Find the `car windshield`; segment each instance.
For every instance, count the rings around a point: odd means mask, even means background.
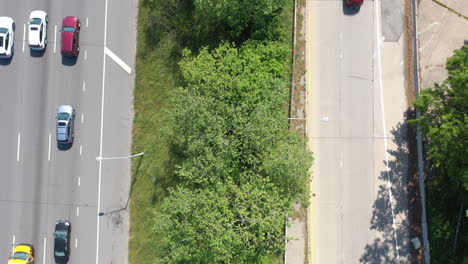
[[[7,33],[8,31],[8,29],[4,28],[0,28],[0,33]]]
[[[18,259],[27,260],[29,256],[29,254],[24,252],[15,252],[13,256],[13,259]]]
[[[74,27],[66,26],[67,27],[63,27],[62,31],[65,32],[75,32],[75,28]]]
[[[55,256],[65,257],[63,256],[65,256],[65,252],[63,251],[55,250]]]
[[[66,238],[67,232],[64,230],[56,230],[55,235],[56,237],[65,238]]]
[[[34,24],[39,25],[41,24],[41,19],[39,18],[33,18],[29,20],[30,24]]]
[[[58,117],[57,115],[58,120],[68,120],[70,116],[70,114],[66,113],[58,113]]]

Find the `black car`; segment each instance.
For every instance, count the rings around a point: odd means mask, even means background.
[[[56,263],[67,263],[69,259],[70,253],[70,243],[71,229],[71,225],[69,221],[65,220],[58,220],[55,226],[54,241],[54,257]]]

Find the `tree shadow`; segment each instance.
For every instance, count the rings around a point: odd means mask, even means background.
[[[372,217],[370,222],[371,229],[377,232],[376,238],[373,242],[366,245],[364,252],[360,259],[360,263],[420,263],[421,252],[413,247],[411,239],[417,236],[422,244],[422,238],[420,235],[420,205],[418,188],[417,165],[416,138],[415,128],[407,123],[408,120],[414,118],[414,110],[408,109],[404,114],[404,121],[399,123],[391,131],[391,139],[395,146],[387,150],[388,156],[388,161],[383,161],[388,168],[380,173],[379,179],[382,184],[378,188],[377,198],[374,203]]]
[[[173,144],[169,144],[169,153],[168,157],[163,163],[160,170],[155,174],[155,179],[153,183],[155,190],[153,193],[152,202],[157,203],[161,202],[165,197],[169,196],[169,192],[170,188],[177,186],[180,180],[176,173],[176,164],[180,164],[180,160],[181,158],[178,152]]]

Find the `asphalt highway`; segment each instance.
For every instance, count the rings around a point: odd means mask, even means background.
[[[128,211],[124,208],[129,197],[130,179],[130,159],[96,159],[129,156],[131,147],[131,128],[133,113],[134,60],[136,49],[136,28],[137,0],[126,1],[84,0],[79,1],[63,0],[26,0],[18,1],[0,0],[0,16],[8,16],[16,20],[15,53],[12,60],[0,60],[0,254],[0,261],[6,262],[11,253],[14,244],[23,243],[33,244],[36,252],[35,263],[53,263],[53,235],[55,222],[60,219],[70,220],[72,226],[70,263],[127,263],[128,227]],[[30,11],[39,9],[46,11],[49,19],[48,32],[48,45],[44,53],[31,51],[28,46],[26,29]],[[76,60],[62,57],[60,53],[60,31],[62,18],[69,15],[77,16],[81,20],[80,53]],[[55,120],[57,108],[63,104],[72,104],[76,110],[74,144],[69,148],[63,148],[56,143]]]

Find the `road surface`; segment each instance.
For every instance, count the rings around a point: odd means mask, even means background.
[[[0,16],[10,16],[16,21],[15,44],[15,53],[11,61],[0,61],[0,209],[0,258],[4,263],[11,254],[13,243],[33,243],[36,252],[35,263],[53,263],[53,233],[56,220],[67,219],[72,223],[71,256],[69,263],[127,263],[128,225],[128,212],[124,210],[114,213],[108,213],[123,208],[128,200],[130,176],[130,160],[96,160],[96,157],[128,156],[130,152],[134,74],[134,61],[136,46],[136,27],[137,1],[78,0],[36,0],[18,1],[0,0],[1,11]],[[60,53],[60,30],[62,17],[70,15],[77,16],[81,19],[80,52],[77,60],[63,58]],[[60,149],[55,140],[55,117],[57,109],[60,104],[72,104],[76,109],[75,140],[70,149]],[[49,18],[47,50],[43,53],[30,51],[27,42],[27,22],[30,12],[39,9],[46,11]]]
[[[358,13],[352,13],[345,9],[342,1],[308,0],[308,47],[307,60],[309,99],[308,115],[312,149],[314,153],[312,214],[310,226],[310,255],[312,263],[322,264],[349,263],[409,263],[409,244],[405,186],[407,153],[404,149],[405,128],[402,124],[407,107],[405,93],[403,63],[403,49],[401,38],[390,30],[397,42],[384,44],[380,1],[365,1]]]

